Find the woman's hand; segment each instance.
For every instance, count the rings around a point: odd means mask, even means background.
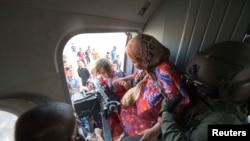
[[[161,128],[160,123],[157,122],[152,128],[147,129],[143,131],[138,135],[141,135],[142,136],[140,140],[141,141],[156,141],[158,136],[159,136],[161,132]]]
[[[118,80],[114,80],[112,84],[114,86],[121,86],[125,88],[125,89],[129,89],[131,86],[129,83],[129,82],[122,80],[120,80],[116,79]]]
[[[125,77],[120,77],[122,78],[118,78],[113,81],[113,84],[116,84],[120,82],[118,81],[125,81]]]
[[[150,130],[152,129],[147,129],[143,131],[139,134],[143,136],[141,137],[140,141],[156,141],[158,136],[158,134],[156,134],[152,131]]]

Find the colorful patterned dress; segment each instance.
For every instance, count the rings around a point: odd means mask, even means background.
[[[157,121],[159,117],[158,114],[161,108],[161,103],[163,99],[163,95],[159,91],[151,77],[147,75],[145,79],[145,84],[143,88],[139,93],[139,97],[134,105],[126,108],[122,107],[121,112],[121,117],[123,125],[123,129],[126,136],[137,136],[141,132],[146,129],[151,128]],[[175,95],[180,94],[184,96],[182,100],[178,105],[174,112],[177,116],[181,113],[185,106],[187,106],[189,102],[186,92],[180,87],[180,76],[177,70],[174,69],[174,66],[167,62],[163,62],[157,66],[153,71],[153,75],[155,75],[157,79],[163,87],[164,91],[171,100]]]

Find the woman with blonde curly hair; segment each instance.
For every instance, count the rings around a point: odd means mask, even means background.
[[[121,81],[118,83],[113,83],[114,80],[118,78],[118,72],[114,70],[112,65],[110,61],[108,59],[104,58],[101,58],[96,61],[95,68],[96,75],[99,75],[98,80],[101,84],[105,85],[107,89],[111,94],[117,98],[119,102],[125,93],[126,91],[130,86],[130,84],[129,83],[125,81]],[[116,141],[120,136],[123,132],[119,115],[119,111],[118,113],[112,113],[108,118],[108,119],[110,126],[112,138],[112,141]],[[102,136],[100,131],[99,129],[95,129],[96,133],[99,139],[98,141],[101,141]]]

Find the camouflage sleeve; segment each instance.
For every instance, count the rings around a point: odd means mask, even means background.
[[[164,98],[162,101],[161,108],[159,112],[159,116],[162,116],[162,114],[165,110],[166,112],[167,102],[167,98]]]
[[[186,139],[183,133],[179,130],[175,121],[174,115],[170,114],[172,113],[163,112],[162,115],[162,123],[161,127],[162,133],[163,141],[186,141]]]
[[[206,116],[204,120],[203,118],[202,122],[198,122],[200,123],[194,127],[196,128],[189,127],[191,128],[184,130],[182,130],[177,126],[174,115],[170,113],[164,112],[162,114],[162,124],[161,128],[162,132],[163,141],[207,141],[207,128],[208,124],[217,123],[215,122],[219,119],[218,115],[214,114],[210,116]],[[202,117],[204,117],[204,115],[200,115]],[[197,117],[200,118],[199,116]]]
[[[195,117],[192,121],[194,123],[198,123],[196,126],[190,127],[185,132],[179,129],[175,121],[175,117],[171,113],[163,112],[162,115],[162,126],[161,126],[163,141],[207,141],[208,139],[208,125],[228,124],[244,124],[235,115],[229,112],[225,111],[216,111],[210,112],[210,111],[199,115]]]

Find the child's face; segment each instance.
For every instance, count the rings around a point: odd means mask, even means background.
[[[99,76],[100,75],[104,78],[106,79],[110,77],[110,74],[103,68],[101,68],[99,72]]]

